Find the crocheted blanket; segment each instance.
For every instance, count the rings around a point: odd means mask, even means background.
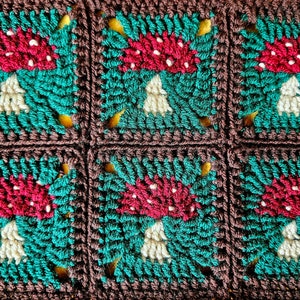
[[[93,0],[2,0],[0,6],[0,299],[300,299],[300,2],[295,0],[200,1],[182,0],[123,1]]]

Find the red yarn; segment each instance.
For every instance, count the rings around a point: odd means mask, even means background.
[[[283,72],[293,74],[300,72],[300,37],[296,38],[298,39],[284,37],[280,40],[275,38],[275,42],[272,44],[268,42],[265,43],[266,48],[256,60],[260,63],[256,68],[257,70],[262,71],[266,69],[273,72]]]
[[[159,219],[165,216],[168,216],[176,218],[181,218],[186,221],[197,216],[198,214],[197,209],[200,208],[200,204],[194,200],[198,197],[196,195],[190,194],[190,186],[185,186],[179,181],[172,177],[168,180],[165,175],[161,178],[156,174],[152,180],[147,175],[143,181],[139,177],[137,180],[135,185],[126,184],[127,191],[122,193],[123,198],[119,200],[120,206],[117,210],[118,213],[128,213],[134,215],[146,215],[155,219]]]
[[[260,215],[264,214],[268,214],[271,216],[275,216],[282,215],[289,218],[293,219],[300,215],[300,176],[293,177],[292,175],[286,176],[282,175],[279,179],[274,179],[270,186],[265,186],[265,192],[260,203],[260,207],[255,211]]]
[[[20,216],[35,217],[39,219],[51,218],[54,214],[54,209],[58,206],[53,203],[54,196],[48,194],[49,185],[43,186],[39,184],[33,179],[32,175],[28,175],[26,179],[21,175],[17,178],[13,177],[15,176],[10,176],[9,181],[2,177],[0,179],[0,217],[9,218],[16,216]]]
[[[55,47],[48,44],[49,38],[42,38],[38,33],[34,34],[30,28],[25,32],[19,27],[16,32],[9,30],[6,32],[0,31],[0,69],[5,72],[13,72],[21,69],[32,70],[36,69],[45,70],[55,69],[56,65],[55,61],[59,56],[54,51]]]
[[[174,33],[169,36],[167,32],[163,32],[161,36],[157,33],[155,36],[150,33],[143,35],[141,33],[139,41],[134,41],[130,38],[128,39],[129,47],[123,50],[124,54],[119,59],[125,63],[119,66],[119,69],[124,72],[131,70],[138,71],[144,69],[159,71],[165,70],[171,73],[175,73],[179,72],[184,73],[194,73],[197,69],[196,64],[200,62],[200,59],[196,57],[197,51],[189,49],[190,42],[183,42],[182,37],[176,38]]]

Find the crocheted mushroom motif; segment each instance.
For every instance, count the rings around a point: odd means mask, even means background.
[[[134,215],[143,215],[148,216],[156,220],[153,226],[147,229],[145,233],[144,245],[141,249],[142,257],[145,261],[148,257],[153,263],[156,259],[161,265],[165,259],[170,263],[171,257],[167,250],[167,238],[164,231],[162,218],[166,216],[176,218],[180,218],[184,221],[187,221],[198,216],[197,209],[201,208],[200,204],[196,201],[196,196],[190,193],[190,186],[184,186],[182,182],[178,181],[172,176],[169,180],[165,175],[161,178],[156,174],[152,180],[149,176],[145,176],[144,180],[138,178],[135,185],[126,184],[127,190],[121,194],[123,197],[118,201],[121,205],[117,210],[118,213],[126,213]]]
[[[268,214],[274,217],[281,215],[290,219],[293,221],[286,226],[285,226],[282,232],[284,240],[278,249],[278,256],[282,259],[284,258],[289,261],[293,259],[297,262],[300,255],[300,235],[298,235],[299,230],[297,226],[296,218],[300,216],[300,177],[295,177],[291,175],[287,176],[282,175],[279,179],[275,178],[270,186],[266,186],[264,195],[262,196],[262,200],[259,204],[259,208],[255,209],[259,215]]]
[[[34,180],[32,175],[28,175],[26,179],[21,175],[17,178],[11,175],[8,181],[4,177],[0,178],[0,217],[11,219],[16,216],[31,217],[39,219],[39,220],[52,218],[54,215],[54,209],[58,206],[53,203],[54,196],[48,194],[49,185],[42,186],[39,182]],[[5,225],[1,230],[1,237],[0,260],[1,264],[6,258],[10,264],[14,259],[16,264],[18,264],[22,261],[26,260],[26,254],[23,248],[24,240],[19,234],[15,218]]]
[[[39,33],[33,33],[31,29],[24,31],[20,27],[15,32],[11,29],[6,32],[0,31],[0,69],[5,72],[17,72],[19,70],[27,70],[32,71],[36,69],[43,70],[51,70],[56,68],[56,60],[59,56],[55,52],[55,47],[50,45],[49,44],[49,38],[44,38],[39,35]],[[0,84],[0,112],[4,112],[8,115],[13,112],[18,115],[22,111],[28,113],[30,109],[25,102],[24,97],[25,91],[20,87],[16,73],[13,73],[8,79]]]
[[[280,98],[277,104],[277,109],[280,116],[285,113],[289,116],[293,113],[297,117],[299,116],[300,108],[300,95],[299,82],[296,76],[296,74],[300,73],[300,36],[297,39],[284,37],[280,40],[276,38],[273,44],[266,42],[266,48],[257,59],[259,64],[256,69],[261,72],[266,69],[272,72],[278,73],[281,72],[291,74],[291,77],[286,82],[282,84],[280,91],[281,93]]]
[[[149,32],[145,35],[140,34],[139,40],[135,41],[129,38],[128,41],[129,47],[123,50],[123,54],[118,58],[124,63],[118,67],[123,72],[132,71],[151,70],[156,72],[165,71],[172,73],[192,73],[197,71],[197,63],[201,62],[197,56],[196,58],[197,51],[189,48],[190,42],[184,42],[181,37],[176,37],[175,34],[168,35],[168,32],[164,32],[160,35],[157,33],[154,35]],[[163,88],[161,79],[159,74],[157,74],[147,83],[146,90],[147,97],[144,102],[143,109],[147,117],[151,113],[155,115],[160,114],[164,117],[167,112],[172,113],[173,110],[170,106],[167,99],[167,93]]]

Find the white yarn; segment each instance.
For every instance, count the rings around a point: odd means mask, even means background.
[[[145,237],[143,246],[141,250],[142,257],[144,261],[149,257],[152,263],[156,260],[161,264],[163,263],[165,258],[169,262],[171,261],[171,257],[167,250],[166,245],[167,247],[167,237],[166,237],[164,232],[163,223],[159,220],[151,227],[146,230],[145,233]]]
[[[23,248],[24,240],[18,233],[17,225],[16,224],[15,220],[11,221],[6,226],[1,229],[1,242],[2,244],[0,250],[0,263],[1,263],[6,259],[8,259],[8,264],[10,264],[14,259],[17,266],[22,260],[26,261],[26,255]]]
[[[289,117],[291,113],[294,113],[297,118],[299,116],[300,108],[300,94],[299,83],[296,77],[297,76],[292,76],[288,81],[283,84],[280,90],[281,94],[280,98],[277,104],[277,109],[280,116],[285,112]]]
[[[143,110],[148,117],[149,112],[155,115],[160,113],[163,117],[169,111],[171,114],[173,111],[169,104],[167,100],[167,92],[162,88],[162,84],[161,79],[159,75],[155,75],[149,82],[146,87],[147,98],[146,99],[143,106]]]
[[[30,109],[29,108],[25,103],[24,97],[25,91],[20,87],[16,74],[14,74],[5,81],[1,83],[0,90],[1,88],[0,95],[0,112],[5,112],[8,116],[12,112],[13,112],[17,115],[19,115],[21,111],[26,111],[24,112],[28,113]]]
[[[278,249],[278,255],[281,259],[285,258],[288,262],[292,259],[293,259],[297,262],[300,255],[300,237],[297,233],[297,228],[296,221],[293,221],[286,226],[285,226],[282,232],[283,238],[284,236],[284,240],[283,242]]]

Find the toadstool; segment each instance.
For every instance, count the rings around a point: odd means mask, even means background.
[[[287,81],[283,83],[280,89],[280,97],[277,106],[277,110],[280,117],[284,112],[289,116],[293,113],[297,117],[299,116],[300,108],[300,95],[299,82],[296,76],[297,73],[300,73],[300,36],[297,39],[293,38],[282,37],[282,39],[275,39],[274,43],[265,42],[266,49],[261,52],[259,57],[256,59],[259,63],[256,69],[261,72],[267,70],[276,73],[282,72],[290,75],[290,77]]]
[[[297,219],[300,215],[300,177],[290,175],[288,176],[282,175],[279,179],[275,178],[270,186],[265,186],[265,192],[262,196],[258,207],[256,211],[259,215],[267,214],[273,217],[276,217],[280,215],[285,217],[291,220],[291,222],[283,228],[282,235],[284,240],[279,247],[277,252],[280,259],[284,258],[289,262],[292,258],[297,262],[300,255],[300,237],[298,234],[300,228],[297,228]]]
[[[125,72],[129,71],[129,70],[138,72],[144,69],[154,71],[157,73],[164,71],[172,73],[192,73],[197,71],[197,64],[201,60],[196,56],[198,52],[195,50],[190,49],[190,42],[184,42],[181,37],[176,37],[174,33],[170,35],[165,31],[160,35],[157,33],[154,35],[149,32],[145,35],[140,34],[139,40],[135,41],[129,38],[128,41],[129,46],[123,50],[123,54],[118,58],[124,63],[118,67],[120,71]],[[147,117],[151,113],[155,115],[159,114],[163,116],[168,112],[172,113],[173,110],[170,106],[167,99],[167,93],[163,88],[161,78],[159,74],[155,74],[153,78],[148,83],[146,87],[146,94],[147,96],[144,102],[143,109]]]
[[[1,235],[0,262],[1,264],[6,258],[10,264],[14,259],[17,265],[22,261],[26,261],[26,254],[23,248],[24,240],[19,234],[16,221],[13,217],[18,216],[23,216],[36,218],[40,220],[54,217],[54,209],[58,206],[53,203],[54,196],[48,194],[49,185],[43,185],[38,181],[34,180],[32,175],[28,175],[25,179],[21,174],[17,179],[13,175],[7,180],[1,176],[0,181],[0,217],[10,219],[10,221],[1,230]]]
[[[182,182],[178,181],[172,176],[169,180],[165,175],[161,178],[156,174],[152,180],[149,176],[145,176],[144,180],[137,178],[135,185],[126,184],[127,190],[122,193],[122,198],[118,200],[120,205],[117,209],[118,213],[144,216],[148,216],[154,219],[155,223],[145,231],[144,243],[141,249],[141,256],[144,261],[149,258],[152,262],[157,261],[161,264],[166,260],[170,263],[171,257],[167,249],[167,244],[168,240],[164,232],[163,217],[181,218],[185,222],[198,216],[197,209],[201,208],[199,203],[196,201],[197,196],[190,193],[190,186],[185,186]]]
[[[19,115],[21,111],[28,113],[30,109],[25,102],[24,97],[25,91],[21,88],[17,78],[16,73],[19,70],[27,70],[31,71],[36,69],[43,70],[51,70],[56,68],[56,60],[58,56],[55,52],[55,47],[49,44],[49,37],[42,38],[39,33],[33,33],[30,28],[25,31],[21,28],[18,28],[15,32],[11,29],[5,32],[0,31],[0,70],[13,74],[8,77],[0,86],[0,112],[4,112],[9,115],[12,111],[17,115]]]

